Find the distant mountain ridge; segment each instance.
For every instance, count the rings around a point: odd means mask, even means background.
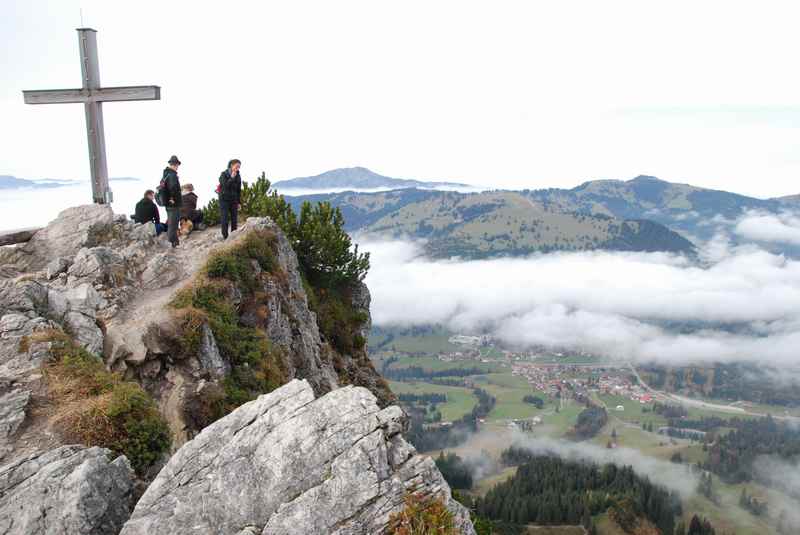
[[[342,209],[348,231],[387,236],[424,239],[427,252],[432,256],[443,258],[449,257],[482,258],[497,256],[518,256],[538,252],[590,250],[664,251],[694,255],[695,247],[690,241],[661,224],[644,219],[624,219],[602,214],[567,212],[534,200],[519,192],[501,191],[477,193],[466,193],[410,189],[403,189],[385,192],[369,193],[346,192],[334,194],[323,194],[288,198],[296,209],[305,201],[327,201]]]
[[[79,180],[55,179],[26,179],[20,178],[10,175],[0,175],[0,189],[43,188],[55,188],[73,185],[81,183]],[[132,177],[114,177],[109,179],[110,182],[133,182],[140,181],[140,179]]]
[[[388,188],[392,189],[413,188],[427,189],[442,188],[459,188],[472,187],[466,184],[450,182],[431,182],[408,179],[393,178],[381,175],[363,167],[351,167],[331,170],[314,176],[296,178],[278,181],[272,185],[277,189],[286,188],[309,189],[369,189]]]
[[[776,198],[775,200],[785,205],[789,206],[800,207],[800,194],[792,195],[780,197]]]
[[[628,219],[647,219],[660,223],[691,237],[707,240],[715,234],[720,226],[729,225],[750,210],[776,213],[791,207],[800,207],[800,196],[766,199],[760,199],[726,191],[707,189],[685,184],[668,182],[651,176],[641,175],[631,180],[599,180],[589,181],[571,189],[557,189],[523,190],[523,195],[558,210],[605,215]]]
[[[342,209],[349,230],[426,239],[429,252],[438,256],[459,255],[478,257],[511,254],[525,254],[536,251],[600,249],[688,252],[695,250],[693,244],[709,240],[722,229],[736,239],[735,226],[749,211],[775,213],[800,208],[800,195],[768,199],[760,199],[734,193],[668,182],[646,174],[628,180],[592,180],[570,189],[555,188],[534,190],[488,192],[468,194],[416,189],[407,189],[372,194],[347,192],[306,196],[291,199],[297,207],[304,200],[329,201]],[[798,248],[789,244],[762,244],[769,249],[794,256],[800,254]]]
[[[32,180],[19,178],[9,175],[0,175],[0,189],[38,188],[50,188],[61,187],[78,183],[75,181],[69,180],[47,179]]]

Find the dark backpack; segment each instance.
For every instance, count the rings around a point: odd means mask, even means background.
[[[162,178],[156,190],[155,197],[156,202],[158,206],[166,206],[168,201],[168,191],[166,182],[166,178]]]

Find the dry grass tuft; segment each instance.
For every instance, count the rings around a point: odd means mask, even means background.
[[[405,508],[398,513],[391,515],[385,533],[387,535],[457,535],[458,532],[455,527],[453,515],[446,507],[442,499],[438,497],[423,496],[416,494],[408,494],[405,499]]]

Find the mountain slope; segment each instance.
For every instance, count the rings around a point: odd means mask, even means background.
[[[795,195],[791,195],[777,198],[771,200],[776,201],[782,205],[784,205],[788,207],[792,207],[796,208],[800,207],[800,194]]]
[[[650,176],[639,176],[630,180],[591,180],[571,189],[555,188],[514,192],[483,192],[466,204],[496,204],[496,195],[506,196],[503,209],[497,206],[491,211],[505,212],[507,208],[518,215],[505,222],[512,238],[503,243],[506,233],[477,228],[475,224],[462,227],[458,214],[444,226],[424,221],[424,217],[433,217],[441,209],[433,207],[441,203],[443,212],[458,208],[450,205],[462,194],[408,189],[377,194],[345,193],[304,196],[291,200],[296,207],[304,200],[315,202],[328,200],[341,208],[350,230],[377,231],[428,238],[439,241],[451,236],[449,244],[430,244],[443,254],[447,252],[485,255],[581,248],[619,248],[639,250],[684,250],[688,244],[672,235],[663,226],[694,242],[709,240],[722,230],[737,240],[736,227],[739,220],[751,211],[774,213],[800,208],[800,195],[769,199],[761,199],[724,191],[701,188],[687,184],[672,183]],[[544,226],[561,228],[565,223],[563,235],[540,233],[538,237],[524,236],[530,225],[521,226],[523,215],[515,205],[526,206],[515,195],[549,215],[538,218]],[[610,232],[596,233],[600,219],[590,231],[577,234],[569,220],[579,215],[584,218],[608,217],[618,220],[617,227],[610,226]],[[760,244],[771,251],[792,255],[800,254],[796,247],[784,243]],[[623,227],[618,223],[632,221],[651,221],[644,233],[630,231],[631,226]],[[478,245],[473,237],[465,236],[477,231],[495,245]],[[398,216],[392,214],[400,210],[406,210]],[[382,221],[387,216],[393,220]]]
[[[527,197],[559,210],[608,215],[614,217],[652,220],[689,235],[707,239],[713,236],[716,226],[712,223],[720,218],[734,220],[750,210],[776,212],[782,208],[783,203],[777,199],[759,199],[725,191],[706,189],[685,184],[671,183],[649,176],[639,176],[631,180],[602,180],[590,181],[571,189],[555,189],[527,190],[523,192]]]
[[[406,416],[393,403],[395,398],[368,358],[366,340],[370,325],[368,288],[358,280],[322,290],[303,278],[295,250],[279,226],[268,218],[250,218],[224,243],[216,232],[192,232],[176,250],[156,236],[153,224],[140,225],[114,214],[108,204],[71,207],[20,247],[0,247],[0,445],[0,523],[10,533],[81,533],[117,533],[146,484],[153,482],[136,519],[164,512],[154,525],[167,533],[185,532],[190,522],[205,532],[257,534],[271,521],[280,533],[382,533],[390,515],[403,510],[406,493],[418,490],[442,501],[461,524],[459,533],[474,534],[467,511],[451,499],[450,491],[432,460],[421,456],[401,438]],[[175,517],[170,492],[176,491],[185,506],[181,524],[166,526]],[[138,534],[135,521],[124,529]],[[183,472],[179,474],[169,468],[178,462]]]
[[[666,251],[692,254],[694,249],[692,243],[660,224],[641,219],[627,220],[606,215],[562,211],[517,192],[489,192],[470,194],[451,192],[403,190],[377,193],[344,193],[290,198],[296,207],[304,201],[327,200],[342,209],[349,230],[396,237],[425,238],[428,252],[437,257],[461,256],[475,258],[503,255],[522,255],[539,251],[604,249],[642,251]]]
[[[354,167],[331,170],[315,176],[295,178],[276,182],[272,185],[277,189],[295,188],[300,189],[365,189],[388,188],[396,189],[401,188],[431,188],[454,187],[470,187],[464,184],[445,182],[427,182],[409,179],[402,179],[383,176],[363,167]]]

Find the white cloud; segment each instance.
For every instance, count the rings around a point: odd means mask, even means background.
[[[774,214],[754,211],[750,211],[736,224],[735,233],[748,239],[763,242],[771,242],[800,245],[800,216],[794,213],[786,212],[779,214]]]
[[[718,245],[706,259],[712,263],[703,268],[682,257],[657,253],[630,253],[592,252],[537,255],[526,258],[467,261],[434,261],[421,256],[419,247],[407,242],[368,242],[361,245],[372,253],[372,268],[366,280],[373,294],[372,317],[377,325],[441,323],[459,331],[490,331],[508,343],[523,346],[580,347],[619,358],[676,362],[726,360],[760,360],[796,364],[800,342],[800,263],[750,246],[732,249],[726,244]],[[722,325],[736,326],[734,335]],[[682,326],[680,332],[667,326]]]

